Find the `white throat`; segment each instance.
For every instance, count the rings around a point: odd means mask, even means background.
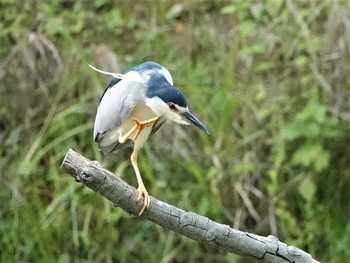
[[[170,120],[176,122],[180,124],[188,125],[191,123],[189,123],[182,118],[180,114],[174,111],[170,110],[170,109],[167,103],[166,103],[158,97],[155,97],[151,98],[146,98],[146,105],[154,111],[157,116],[161,116],[167,118],[165,119]],[[183,107],[176,105],[177,109],[178,107],[179,112],[183,112],[188,111],[188,108]]]

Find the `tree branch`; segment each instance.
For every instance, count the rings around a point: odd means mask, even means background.
[[[217,223],[205,217],[192,212],[187,212],[178,208],[151,197],[151,207],[139,218],[148,220],[194,240],[213,247],[242,256],[250,257],[258,262],[279,263],[293,262],[308,263],[318,263],[309,254],[295,247],[286,245],[273,236],[264,237],[230,228],[229,226]],[[102,167],[98,162],[89,160],[70,149],[66,155],[61,167],[78,181],[82,183],[94,191],[97,192],[109,200],[115,205],[132,214],[137,216],[143,204],[143,200],[137,202],[137,190]]]

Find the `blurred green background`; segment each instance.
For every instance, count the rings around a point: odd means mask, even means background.
[[[101,69],[117,72],[147,60],[153,60],[165,66],[172,73],[175,84],[187,97],[191,110],[213,132],[210,137],[192,127],[167,124],[149,140],[140,153],[139,163],[146,187],[157,198],[186,210],[190,210],[235,228],[261,235],[275,235],[288,244],[296,246],[312,254],[314,258],[324,262],[348,262],[350,255],[350,77],[350,7],[348,1],[325,0],[321,1],[246,0],[226,1],[127,1],[99,0],[91,1],[55,0],[51,1],[37,0],[28,1],[0,0],[0,201],[0,262],[244,262],[243,258],[209,248],[150,223],[128,215],[112,205],[97,194],[77,183],[59,168],[68,149],[72,148],[88,158],[99,160],[109,169],[132,185],[137,185],[133,169],[129,163],[130,149],[126,149],[113,156],[102,156],[92,139],[93,122],[99,97],[110,79],[89,69],[88,62]]]

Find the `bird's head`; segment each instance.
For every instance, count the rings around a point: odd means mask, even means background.
[[[143,67],[141,68],[148,77],[145,77],[145,97],[146,105],[150,108],[157,114],[169,120],[182,124],[193,124],[204,132],[209,135],[210,133],[203,123],[196,118],[189,110],[185,96],[174,86],[170,73],[165,68],[158,64],[153,62],[147,62],[140,65],[138,65]]]

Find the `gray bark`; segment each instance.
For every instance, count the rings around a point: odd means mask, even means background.
[[[267,237],[259,236],[251,233],[243,232],[213,221],[208,218],[192,212],[185,211],[151,197],[151,207],[139,218],[148,220],[157,224],[194,240],[219,249],[239,255],[249,257],[258,262],[278,263],[295,262],[306,263],[319,262],[311,258],[311,255],[293,246],[288,246],[280,241],[275,237],[271,235]],[[115,205],[127,212],[137,216],[143,204],[143,199],[137,202],[137,193],[136,189],[105,169],[98,162],[89,160],[70,149],[66,155],[61,167],[78,181],[105,197]]]

